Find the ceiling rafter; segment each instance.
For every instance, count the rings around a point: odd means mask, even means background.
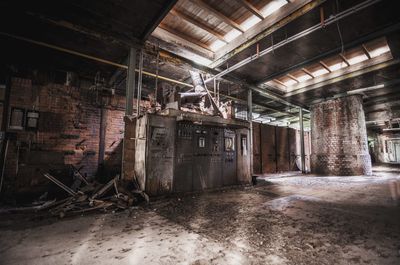
[[[322,61],[319,61],[319,64],[326,70],[330,73],[332,72],[330,68]]]
[[[341,53],[339,55],[342,60],[344,61],[347,66],[350,66],[350,64],[347,58]]]
[[[169,33],[187,41],[188,42],[193,43],[191,44],[199,46],[211,52],[210,47],[206,44],[199,41],[176,30],[164,24],[160,24],[159,27],[164,30],[169,32]]]
[[[290,74],[287,74],[288,77],[298,83],[300,83],[300,82],[297,78]]]
[[[170,11],[170,14],[179,17],[184,20],[193,25],[205,31],[214,36],[220,40],[226,43],[228,42],[224,39],[224,35],[223,35],[209,26],[206,25],[200,22],[188,15],[178,10],[174,9]]]
[[[362,48],[365,54],[368,58],[369,59],[371,59],[372,58],[369,51],[368,50],[364,44],[362,44]]]
[[[312,78],[316,77],[310,72],[310,71],[305,68],[300,69],[305,73]]]
[[[242,33],[244,33],[244,29],[237,23],[233,20],[215,9],[204,1],[202,0],[196,0],[198,1],[190,0],[194,3],[203,9],[207,10],[208,12],[212,14],[216,17],[221,20],[225,23],[229,25]]]
[[[245,8],[256,16],[262,20],[264,20],[264,16],[262,14],[254,5],[250,3],[246,0],[235,0],[239,3]]]

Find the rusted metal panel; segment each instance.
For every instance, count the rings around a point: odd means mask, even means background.
[[[261,172],[261,150],[260,152],[261,144],[261,132],[260,123],[256,123],[254,122],[252,123],[253,129],[253,172],[256,174],[260,174]]]
[[[146,187],[146,169],[145,165],[146,157],[147,149],[146,151],[147,145],[146,141],[147,137],[147,127],[148,117],[144,116],[137,121],[136,126],[136,132],[135,136],[136,142],[134,162],[135,164],[135,173],[136,177],[141,189],[144,190]]]
[[[276,143],[277,163],[277,170],[278,172],[285,171],[289,171],[290,158],[289,153],[289,143],[288,139],[289,137],[288,128],[280,127],[276,127]]]
[[[239,183],[250,183],[251,179],[250,164],[250,141],[249,137],[250,131],[247,129],[238,129],[236,130],[237,136],[237,174],[238,178],[237,179]]]
[[[177,192],[183,192],[192,190],[193,180],[193,165],[194,161],[193,146],[193,134],[194,136],[193,128],[193,124],[185,122],[179,122],[177,125],[176,144],[175,169],[173,190]]]
[[[208,188],[217,188],[222,186],[222,169],[223,153],[222,155],[223,149],[223,129],[216,127],[211,127],[209,137],[210,135],[209,148],[209,171],[207,180],[206,184]]]
[[[166,117],[155,115],[147,115],[149,119],[148,131],[147,135],[148,151],[146,163],[147,174],[146,175],[146,190],[149,195],[158,195],[170,192],[172,191],[172,183],[174,170],[175,136],[175,119],[172,117]]]
[[[297,163],[299,162],[300,156],[300,149],[298,145],[299,143],[300,136],[298,131],[294,129],[290,128],[288,128],[288,133],[289,153],[289,170],[291,171],[295,171],[299,170]]]
[[[263,124],[261,124],[261,161],[262,173],[272,173],[276,172],[277,165],[276,164],[276,153],[275,148],[276,144],[275,140],[275,128],[276,127]]]
[[[237,183],[237,159],[236,148],[237,150],[236,136],[235,131],[234,131],[230,129],[225,129],[224,132],[224,140],[223,163],[223,185],[233,185]]]

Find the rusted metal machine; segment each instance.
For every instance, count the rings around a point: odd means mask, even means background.
[[[138,119],[136,131],[135,174],[142,190],[151,196],[160,195],[177,192],[198,191],[251,182],[250,159],[249,123],[247,121],[231,119],[224,119],[220,117],[184,112],[177,110],[168,109],[159,114],[148,114]]]

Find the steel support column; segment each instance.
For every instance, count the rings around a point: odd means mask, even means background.
[[[306,173],[305,164],[305,152],[304,135],[303,117],[303,112],[302,108],[299,108],[299,115],[300,133],[300,143],[301,161],[301,169],[302,173]]]
[[[249,146],[250,164],[250,169],[251,177],[253,174],[253,136],[252,117],[252,91],[250,88],[248,91],[248,120],[250,123],[250,127],[249,142]]]

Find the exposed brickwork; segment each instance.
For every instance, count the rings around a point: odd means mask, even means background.
[[[29,191],[34,191],[36,187],[47,184],[47,180],[42,176],[41,171],[55,170],[58,176],[65,176],[66,180],[70,180],[68,169],[70,164],[78,168],[83,167],[81,172],[90,176],[94,176],[98,169],[98,163],[100,134],[101,109],[93,103],[91,96],[86,89],[50,83],[46,85],[34,85],[30,79],[13,78],[11,83],[10,100],[10,108],[15,107],[39,111],[40,115],[38,131],[16,130],[6,130],[13,135],[10,141],[6,165],[6,178],[10,180],[16,191],[23,191],[29,187]],[[124,128],[123,120],[125,100],[120,96],[114,96],[107,106],[107,111],[105,142],[105,166],[115,171],[120,171],[121,165],[122,143]]]
[[[371,165],[371,161],[368,149],[367,134],[361,96],[354,95],[352,96],[344,97],[323,102],[312,106],[311,111],[311,142],[312,140],[311,170],[317,174],[338,175],[370,175],[372,172]]]

